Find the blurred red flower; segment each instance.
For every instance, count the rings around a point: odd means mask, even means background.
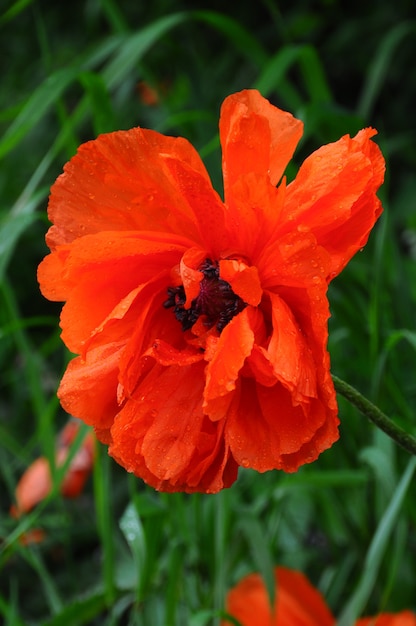
[[[300,465],[313,461],[338,438],[337,406],[327,349],[328,283],[364,244],[382,208],[375,194],[384,176],[384,159],[371,138],[376,132],[369,128],[318,149],[303,163],[295,180],[288,187],[282,175],[302,134],[302,122],[268,103],[256,90],[246,90],[226,98],[221,108],[220,133],[223,154],[224,202],[216,194],[200,157],[186,139],[169,137],[140,128],[103,135],[81,146],[52,187],[48,211],[52,225],[46,237],[52,253],[38,267],[41,290],[48,299],[66,302],[61,315],[62,338],[70,350],[79,355],[69,365],[57,393],[65,409],[91,425],[117,462],[159,490],[215,492],[234,483],[239,465],[263,472],[272,469],[295,471]]]
[[[16,488],[15,497],[16,504],[11,507],[11,515],[17,518],[33,509],[36,505],[48,496],[52,488],[52,479],[48,460],[44,457],[39,457],[30,466],[21,477]],[[92,432],[88,432],[79,449],[75,454],[70,463],[61,485],[60,490],[63,496],[69,498],[77,497],[81,492],[87,479],[91,472],[94,460],[94,436]],[[63,466],[68,456],[71,445],[79,430],[80,424],[76,420],[70,419],[58,436],[55,459],[57,467]]]
[[[373,617],[367,617],[359,619],[356,623],[356,626],[416,626],[416,615],[410,611],[406,610],[396,614],[386,613]]]
[[[255,573],[245,577],[234,587],[228,592],[226,600],[226,611],[244,626],[334,626],[336,622],[319,591],[314,588],[304,575],[300,572],[282,567],[275,568],[276,593],[275,606],[271,606],[265,583],[259,574]],[[416,615],[408,610],[397,614],[381,614],[375,617],[369,617],[358,619],[355,626],[416,626]],[[229,620],[222,620],[222,626],[232,624]]]
[[[282,567],[276,567],[275,571],[276,591],[275,608],[271,607],[269,597],[263,580],[259,574],[253,573],[243,578],[227,595],[226,611],[240,622],[242,626],[335,626],[335,620],[318,590],[313,587],[302,573]],[[230,621],[222,621],[222,626],[230,625]]]

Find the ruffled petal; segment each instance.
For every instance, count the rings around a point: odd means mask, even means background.
[[[249,379],[241,386],[239,395],[229,412],[226,427],[226,437],[236,462],[245,467],[250,467],[262,472],[274,469],[281,469],[288,472],[296,471],[301,464],[311,462],[317,458],[321,452],[331,446],[338,439],[336,412],[329,411],[323,402],[313,399],[306,406],[293,406],[290,392],[278,383],[272,387],[264,387]]]
[[[39,269],[40,288],[47,293],[57,285],[58,295],[64,295],[67,301],[61,315],[62,339],[72,352],[78,353],[82,351],[84,343],[126,297],[143,283],[153,283],[153,290],[162,289],[166,297],[166,289],[169,284],[171,267],[178,264],[185,248],[185,241],[176,236],[147,233],[116,233],[112,232],[86,236],[72,243],[69,250],[67,246],[60,247],[42,263]],[[164,277],[159,285],[155,285],[155,279],[158,275]]]
[[[301,167],[296,178],[287,188],[286,203],[287,230],[292,230],[298,227],[310,229],[315,236],[318,244],[327,250],[331,259],[331,265],[328,277],[332,278],[340,272],[355,253],[365,245],[370,231],[381,212],[381,203],[375,194],[383,179],[384,171],[384,160],[379,149],[370,139],[377,132],[369,128],[362,131],[355,137],[344,136],[339,141],[322,147],[307,158]]]
[[[226,203],[232,192],[232,187],[239,177],[249,173],[268,175],[272,184],[276,186],[293,154],[303,132],[303,124],[289,113],[275,107],[255,90],[245,90],[227,97],[224,101],[221,108],[220,125],[220,138],[222,147],[223,161],[224,190]]]
[[[209,257],[216,258],[228,247],[227,234],[224,229],[225,207],[218,194],[213,188],[210,180],[204,177],[185,162],[165,157],[165,163],[174,179],[177,192],[188,205],[198,229],[198,236],[194,238],[206,249]]]
[[[99,136],[96,140],[83,144],[76,155],[66,165],[63,173],[52,187],[48,210],[49,219],[54,223],[47,235],[48,246],[53,250],[59,245],[68,243],[87,234],[109,231],[155,230],[165,232],[179,232],[192,238],[198,237],[198,224],[169,168],[165,164],[166,159],[186,164],[201,180],[210,181],[207,172],[197,152],[186,139],[166,137],[154,131],[134,128],[127,131],[120,131]]]
[[[210,402],[220,397],[225,396],[235,389],[237,379],[247,357],[252,351],[255,336],[253,331],[254,319],[257,313],[254,309],[248,307],[230,321],[222,332],[216,345],[215,352],[210,360],[206,369],[206,382],[204,392],[204,411],[211,417]],[[218,417],[218,410],[213,413]]]
[[[258,306],[261,300],[263,291],[261,286],[257,268],[254,266],[249,266],[243,262],[235,260],[220,260],[219,264],[220,268],[220,278],[227,282],[231,285],[233,292],[237,295],[247,304],[254,306]]]
[[[318,245],[314,234],[303,229],[294,229],[281,236],[264,248],[258,259],[257,265],[263,289],[275,290],[283,287],[312,289],[320,285],[326,290],[327,277],[331,267],[331,259],[327,251]]]
[[[80,357],[73,359],[69,364],[58,389],[58,396],[63,407],[69,414],[79,418],[96,429],[97,436],[100,440],[108,443],[108,433],[116,414],[120,409],[117,400],[118,377],[120,354],[125,345],[115,343],[98,347],[88,352],[85,360]]]
[[[178,366],[164,367],[156,365],[143,380],[136,392],[117,417],[111,431],[113,442],[108,452],[129,471],[141,477],[158,490],[195,492],[193,491],[215,492],[230,485],[237,477],[237,466],[231,457],[223,436],[223,425],[212,422],[202,413],[203,363],[185,367]]]
[[[308,398],[317,397],[316,367],[313,356],[304,336],[289,307],[278,295],[269,293],[271,305],[271,318],[273,329],[267,349],[267,355],[272,365],[275,376],[291,393],[293,404],[298,404]]]
[[[253,264],[257,263],[258,254],[267,246],[270,241],[274,240],[276,231],[284,217],[285,181],[280,184],[278,188],[272,185],[267,174],[250,173],[240,177],[233,186],[232,192],[227,199],[227,211],[225,215],[225,227],[227,231],[227,239],[228,245],[225,256],[245,258]]]

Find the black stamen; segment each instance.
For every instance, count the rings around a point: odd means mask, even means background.
[[[184,331],[190,329],[200,316],[204,316],[203,324],[209,328],[215,326],[220,333],[232,318],[245,308],[246,303],[232,291],[231,285],[219,277],[219,263],[207,258],[202,264],[199,269],[204,276],[200,284],[200,293],[192,302],[189,309],[185,309],[186,296],[183,285],[167,288],[168,298],[162,305],[166,308],[172,308],[176,318],[181,324]]]

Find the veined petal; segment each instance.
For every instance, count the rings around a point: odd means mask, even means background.
[[[72,352],[81,353],[84,344],[114,310],[128,295],[143,283],[152,282],[156,290],[155,276],[166,276],[158,288],[164,290],[169,283],[169,274],[172,267],[178,263],[184,251],[184,241],[171,235],[165,238],[159,234],[147,233],[98,233],[74,241],[68,250],[67,246],[58,249],[39,266],[39,278],[42,289],[49,293],[56,283],[59,296],[65,295],[67,301],[63,308],[61,316],[62,338]],[[54,257],[59,259],[53,262]],[[60,275],[53,273],[59,271]]]
[[[210,416],[210,401],[226,395],[235,389],[237,378],[247,356],[251,353],[254,343],[253,322],[257,312],[249,306],[230,321],[223,330],[216,346],[215,352],[208,364],[206,371],[206,382],[204,392],[204,402],[203,407],[205,412]]]
[[[312,288],[327,282],[327,277],[331,267],[331,260],[328,252],[317,244],[315,235],[307,230],[302,228],[293,230],[279,237],[268,245],[259,256],[257,264],[263,288],[272,290],[277,287]]]
[[[69,413],[80,418],[86,423],[94,427],[100,440],[108,441],[108,432],[113,422],[115,414],[120,410],[117,400],[118,372],[118,366],[121,352],[124,347],[123,343],[119,344],[115,343],[97,347],[87,353],[85,360],[80,357],[73,359],[68,366],[58,390],[58,396],[64,409]]]
[[[186,251],[180,262],[180,274],[185,292],[186,296],[185,308],[189,308],[193,299],[194,300],[199,294],[200,288],[200,284],[203,278],[203,273],[195,268],[201,265],[206,256],[206,252],[200,249],[192,248]]]
[[[235,260],[220,260],[219,264],[220,268],[220,277],[231,285],[233,292],[241,298],[246,303],[253,306],[259,305],[263,293],[257,269],[255,266],[248,266],[243,262]]]
[[[273,329],[267,349],[267,354],[273,367],[275,377],[291,392],[293,404],[297,404],[308,398],[317,396],[316,367],[313,356],[304,336],[289,307],[277,294],[269,293],[271,305],[271,316]]]
[[[174,179],[177,191],[189,207],[189,211],[194,215],[194,219],[198,229],[198,237],[194,239],[201,242],[210,257],[218,257],[227,246],[227,238],[224,226],[225,207],[219,196],[212,186],[211,181],[187,164],[179,160],[166,157],[165,162]]]
[[[49,219],[54,223],[47,235],[47,244],[53,251],[57,245],[68,243],[87,234],[109,231],[155,230],[162,232],[179,232],[191,238],[198,237],[198,225],[172,174],[165,164],[165,158],[184,163],[200,177],[209,181],[207,172],[197,152],[186,139],[166,137],[154,131],[134,128],[127,131],[120,131],[99,136],[96,140],[83,144],[65,167],[64,172],[53,185],[48,208]]]
[[[381,212],[381,204],[375,194],[383,179],[384,169],[384,160],[379,149],[370,139],[377,131],[366,129],[353,138],[345,136],[336,142],[322,147],[305,160],[295,179],[287,188],[286,202],[287,228],[291,230],[297,227],[309,228],[316,238],[318,244],[324,247],[330,253],[331,263],[329,278],[333,277],[340,272],[353,255],[366,243],[370,231]]]
[[[226,427],[226,438],[235,459],[241,466],[253,468],[261,472],[273,469],[281,469],[288,472],[296,471],[301,464],[314,461],[321,452],[331,446],[338,437],[336,412],[329,411],[322,401],[311,399],[306,411],[302,406],[293,406],[290,392],[278,383],[272,387],[263,387],[248,378],[241,387],[241,392],[229,412]]]
[[[227,204],[233,186],[239,177],[249,173],[268,174],[272,185],[276,185],[283,173],[296,148],[303,131],[303,124],[289,113],[283,111],[275,107],[255,90],[244,90],[225,99],[221,108],[220,125],[220,134],[223,156],[223,170],[225,199]]]
[[[269,176],[264,174],[249,173],[237,179],[227,199],[227,211],[225,215],[225,223],[227,231],[227,256],[245,257],[255,264],[259,253],[275,238],[275,233],[284,217],[284,204],[286,184],[284,178],[278,188],[271,184]]]
[[[142,382],[134,397],[130,399],[117,417],[111,431],[113,443],[110,448],[110,454],[127,469],[141,476],[157,489],[168,491],[186,491],[191,493],[195,491],[215,492],[235,481],[237,468],[224,442],[221,423],[216,425],[203,415],[201,406],[203,382],[203,363],[185,367],[175,366],[164,368],[156,365]]]

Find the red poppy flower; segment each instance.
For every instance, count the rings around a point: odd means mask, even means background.
[[[331,626],[335,625],[335,620],[318,590],[313,587],[304,575],[300,572],[281,567],[275,568],[276,594],[274,608],[271,604],[264,581],[260,575],[256,573],[246,576],[234,587],[228,592],[226,600],[226,612],[240,622],[242,626]],[[356,621],[355,626],[416,626],[416,615],[408,610],[397,614],[390,614],[386,613],[373,617],[362,618]],[[227,626],[232,623],[228,620],[224,620],[221,626]]]
[[[44,457],[39,457],[30,466],[21,477],[17,486],[15,494],[16,505],[12,505],[11,510],[12,516],[17,518],[28,512],[48,496],[52,488],[52,479],[48,460]],[[86,481],[92,470],[94,455],[94,438],[93,433],[89,432],[71,461],[60,488],[61,493],[64,497],[71,498],[77,497],[81,493]],[[80,424],[71,418],[57,437],[56,462],[57,467],[62,466],[67,458],[70,451],[70,447],[78,432]]]
[[[275,607],[271,606],[264,582],[259,574],[251,574],[242,579],[227,595],[226,611],[240,622],[242,626],[331,626],[335,625],[335,620],[318,590],[313,587],[302,573],[282,567],[277,567],[275,571],[276,591]],[[226,620],[222,622],[222,626],[230,625],[230,621]]]
[[[378,148],[370,139],[376,132],[369,128],[318,149],[304,162],[295,180],[287,187],[282,175],[302,134],[302,122],[269,104],[257,91],[249,90],[232,95],[223,102],[220,121],[225,201],[216,194],[200,157],[187,141],[138,128],[107,134],[82,146],[52,187],[48,212],[53,225],[46,236],[51,253],[38,268],[42,293],[51,300],[66,301],[61,318],[62,338],[70,350],[79,355],[69,364],[58,393],[63,407],[95,428],[98,438],[109,445],[109,453],[122,465],[161,491],[215,492],[234,483],[239,465],[263,472],[275,468],[293,472],[301,465],[314,460],[338,438],[337,408],[327,349],[328,281],[338,274],[355,252],[363,246],[382,208],[375,194],[383,179],[384,161]]]
[[[356,626],[416,626],[416,615],[410,611],[406,610],[396,614],[385,613],[374,617],[368,617],[359,619],[356,623]]]

